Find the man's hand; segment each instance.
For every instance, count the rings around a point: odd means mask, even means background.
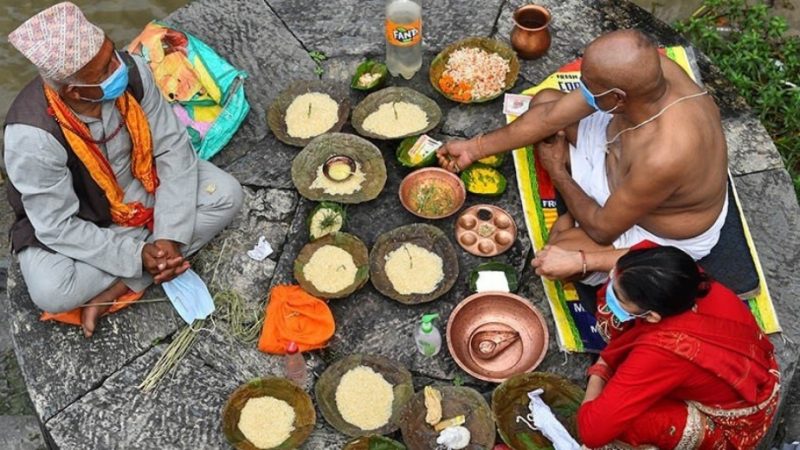
[[[477,144],[471,140],[454,140],[448,142],[437,151],[437,158],[440,166],[452,172],[457,173],[463,170],[476,161],[473,157]]]
[[[541,249],[531,263],[531,264],[537,275],[543,276],[551,280],[564,280],[574,275],[582,273],[583,262],[580,252],[565,250],[557,246],[547,245]]]
[[[184,258],[180,252],[178,243],[167,240],[156,240],[153,245],[163,253],[163,260],[159,262],[158,266],[159,272],[154,275],[154,282],[158,284],[165,281],[169,281],[188,270],[190,266],[188,262]]]
[[[539,159],[547,172],[552,176],[560,171],[566,170],[569,159],[569,145],[564,131],[559,131],[558,133],[536,144],[536,149],[539,155]]]

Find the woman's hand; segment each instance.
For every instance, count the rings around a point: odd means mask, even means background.
[[[564,280],[574,275],[582,273],[583,265],[583,260],[579,251],[568,251],[554,245],[547,245],[537,253],[531,264],[536,274],[551,280]]]

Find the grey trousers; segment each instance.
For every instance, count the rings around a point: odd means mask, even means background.
[[[53,313],[68,311],[85,303],[117,282],[119,278],[86,263],[74,260],[66,256],[34,247],[27,247],[17,254],[23,277],[26,283],[32,300],[36,306],[45,311]],[[187,256],[195,253],[207,243],[232,221],[242,206],[243,194],[241,186],[235,178],[210,163],[201,160],[198,164],[198,178],[197,213],[191,242],[182,248],[182,253]],[[152,284],[152,277],[145,271],[141,277],[121,280],[133,291],[140,292]],[[145,229],[139,229],[143,240],[152,242],[152,235]],[[120,227],[121,232],[134,229]],[[215,189],[208,189],[209,185],[214,185]]]

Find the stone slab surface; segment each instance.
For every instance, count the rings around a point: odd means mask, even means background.
[[[46,448],[45,443],[41,434],[37,417],[32,415],[24,416],[0,416],[0,448],[7,450],[42,450]]]
[[[383,2],[258,0],[227,2],[197,0],[168,17],[166,21],[194,34],[250,74],[246,92],[253,108],[240,132],[214,162],[232,172],[246,187],[246,206],[236,221],[193,260],[193,265],[212,285],[212,290],[235,289],[245,299],[248,314],[262,311],[269,285],[292,281],[291,264],[308,237],[304,221],[314,203],[296,196],[288,173],[296,149],[277,142],[266,126],[265,108],[291,80],[313,78],[314,65],[306,51],[320,49],[332,57],[323,63],[324,78],[347,83],[363,56],[383,56]],[[248,379],[282,373],[282,360],[225,336],[225,323],[209,324],[187,357],[154,393],[144,394],[135,389],[166,346],[163,341],[183,324],[168,304],[140,305],[106,319],[94,339],[85,342],[78,329],[39,322],[16,267],[11,267],[8,310],[13,340],[37,412],[59,448],[229,448],[219,428],[220,411],[229,393]],[[780,168],[780,161],[763,130],[718,71],[701,55],[698,66],[720,106],[731,149],[731,165],[742,201],[786,335],[793,343],[774,337],[784,375],[788,381],[796,370],[800,326],[790,320],[800,313],[793,296],[800,291],[800,279],[789,270],[799,265],[800,213],[788,175]],[[317,378],[328,364],[345,355],[358,352],[377,353],[400,361],[412,370],[416,389],[431,384],[462,382],[488,395],[493,386],[470,377],[459,369],[445,348],[435,359],[424,359],[414,349],[413,332],[420,314],[437,311],[444,319],[467,293],[466,274],[482,260],[458,249],[461,272],[454,288],[442,298],[424,305],[405,306],[382,296],[369,284],[347,299],[330,301],[339,327],[328,349],[308,355],[308,370]],[[393,79],[392,84],[412,87],[436,100],[443,109],[443,123],[430,133],[436,138],[467,137],[502,126],[501,101],[466,107],[446,100],[433,90],[426,77],[430,59],[447,43],[466,36],[491,35],[508,41],[512,12],[523,0],[459,1],[438,1],[426,10],[425,66],[413,80]],[[543,0],[553,13],[553,45],[545,58],[524,62],[515,92],[537,82],[564,63],[580,55],[585,44],[604,31],[634,25],[654,34],[663,43],[680,42],[673,31],[636,7],[619,1]],[[404,224],[421,221],[402,209],[397,200],[398,184],[406,172],[393,159],[397,141],[377,142],[386,159],[389,178],[384,192],[373,202],[347,207],[351,219],[345,230],[356,234],[371,248],[379,234]],[[539,369],[556,372],[580,384],[591,356],[559,352],[551,315],[540,281],[527,266],[532,251],[522,223],[513,250],[493,259],[513,264],[522,276],[520,294],[537,306],[545,317],[550,331],[549,352]],[[467,206],[480,202],[496,203],[522,218],[511,159],[502,168],[510,187],[500,199],[468,197]],[[303,448],[313,450],[340,448],[347,439],[328,426],[318,413],[317,427]],[[276,253],[261,263],[244,256],[262,234],[272,243]],[[433,221],[451,238],[455,218]],[[351,92],[353,106],[364,97],[363,93]]]
[[[144,352],[156,341],[168,336],[178,328],[180,319],[168,303],[151,303],[125,309],[106,318],[91,340],[85,339],[79,327],[38,321],[40,313],[31,301],[16,263],[10,270],[8,291],[11,328],[15,351],[37,414],[45,421],[103,381],[107,377]],[[163,297],[163,293],[152,292],[144,298]]]
[[[322,51],[329,56],[354,55],[383,55],[385,47],[384,31],[385,1],[344,0],[335,2],[320,2],[313,0],[267,0],[267,2],[304,45],[306,49]],[[446,45],[463,38],[473,36],[486,36],[491,34],[502,0],[438,0],[424,4],[423,21],[423,45],[426,50],[439,51]]]
[[[283,168],[289,165],[295,153],[291,148],[275,140],[269,131],[266,122],[266,109],[279,92],[295,79],[312,79],[315,65],[300,44],[263,0],[224,1],[198,0],[176,11],[164,20],[168,23],[193,34],[205,42],[236,67],[247,72],[246,93],[251,109],[246,121],[228,146],[212,161],[223,167],[244,156],[244,162],[232,166],[228,170],[243,183],[271,187],[288,187],[288,176]]]

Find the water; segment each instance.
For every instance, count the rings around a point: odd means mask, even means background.
[[[188,0],[71,0],[82,9],[88,19],[103,29],[119,48],[131,41],[143,28],[151,20],[164,18],[176,9],[186,4]],[[4,62],[0,71],[0,122],[4,121],[6,112],[19,90],[36,75],[36,68],[14,48],[8,43],[8,34],[30,17],[56,3],[56,0],[39,0],[17,1],[5,0],[0,3],[0,59]]]
[[[401,75],[406,79],[411,79],[420,68],[422,63],[422,43],[421,36],[417,36],[417,44],[405,46],[397,46],[392,44],[387,37],[386,48],[386,62],[389,72],[394,76]],[[419,4],[412,1],[402,0],[395,0],[388,4],[386,10],[387,21],[391,21],[397,24],[411,24],[420,19],[421,13],[421,8]],[[407,33],[415,33],[421,30],[410,29]]]

